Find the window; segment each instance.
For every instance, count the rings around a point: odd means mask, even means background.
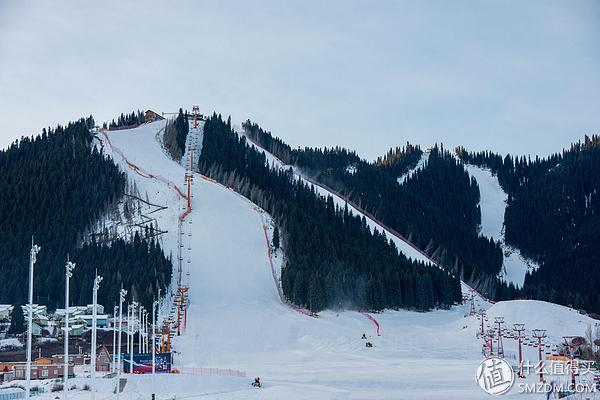
[[[44,377],[48,377],[48,371],[47,369],[43,369],[41,372],[41,376]]]

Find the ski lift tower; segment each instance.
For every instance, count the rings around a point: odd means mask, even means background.
[[[485,310],[483,309],[481,309],[479,313],[479,314],[481,321],[481,330],[480,332],[481,336],[484,336],[485,332],[484,325],[487,320],[487,315]]]
[[[540,376],[540,382],[544,382],[543,373],[543,364],[542,353],[543,339],[547,337],[546,332],[546,330],[538,329],[534,329],[533,332],[532,330],[533,334],[532,336],[538,340],[537,347],[538,345],[539,362],[539,366],[538,364]]]
[[[524,324],[522,323],[517,323],[513,325],[513,329],[516,333],[517,331],[518,341],[518,359],[519,365],[518,363],[519,370],[518,374],[519,378],[523,378],[525,377],[523,372],[522,347],[522,333],[524,330]]]
[[[197,129],[198,126],[197,126],[199,110],[199,106],[195,105],[194,105],[192,109],[194,117],[193,121],[194,123],[194,129]]]
[[[474,300],[475,296],[473,292],[471,293],[470,302],[470,310],[469,315],[472,316],[476,315],[475,305],[475,301]]]
[[[562,336],[569,353],[569,357],[570,361],[569,362],[571,374],[571,384],[569,388],[574,391],[576,384],[575,380],[576,372],[576,368],[574,364],[574,356],[575,350],[579,345],[583,344],[583,338],[576,336]]]
[[[504,317],[495,317],[495,322],[498,326],[498,335],[497,352],[497,356],[501,358],[504,358],[504,353],[502,339],[502,331],[503,333],[502,325],[504,322]]]

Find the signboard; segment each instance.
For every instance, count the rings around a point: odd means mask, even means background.
[[[133,353],[133,373],[138,374],[152,373],[152,353]],[[172,353],[156,353],[155,371],[157,373],[171,373],[172,357]],[[130,374],[130,354],[123,354],[123,371]]]

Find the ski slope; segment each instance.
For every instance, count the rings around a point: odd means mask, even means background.
[[[424,151],[421,157],[415,166],[415,167],[410,169],[399,177],[398,176],[397,182],[401,185],[403,184],[409,179],[418,171],[426,167],[427,161],[429,160],[430,152],[431,151],[428,150]]]
[[[187,328],[183,335],[174,339],[175,367],[184,372],[199,367],[228,368],[247,372],[247,378],[196,376],[185,373],[159,377],[131,376],[123,398],[138,399],[147,398],[154,391],[160,399],[177,397],[192,399],[481,399],[487,396],[475,383],[474,375],[481,358],[481,341],[476,338],[478,323],[474,317],[466,317],[468,306],[456,306],[451,309],[421,313],[405,311],[388,311],[375,315],[382,328],[382,336],[377,336],[372,322],[359,313],[324,311],[316,318],[300,314],[281,302],[273,279],[262,225],[269,222],[269,217],[247,200],[229,189],[196,175],[193,188],[192,212],[185,224],[191,243],[188,283],[190,298]],[[107,133],[106,150],[151,201],[169,207],[156,213],[159,226],[169,232],[162,236],[162,244],[167,254],[177,254],[177,222],[184,201],[175,186],[183,188],[184,167],[168,158],[159,143],[164,121],[144,125],[134,129]],[[489,304],[476,296],[476,308],[488,309],[490,315],[505,314],[509,323],[521,321],[542,312],[552,316],[534,323],[548,324],[547,328],[579,334],[588,321],[578,322],[582,317],[563,307],[553,305],[548,309],[536,302]],[[111,380],[101,380],[98,398],[111,398]],[[251,388],[249,382],[255,376],[260,376],[265,386],[259,390]],[[77,390],[69,394],[72,399],[90,398],[89,392]],[[368,349],[360,338],[365,332],[376,347]],[[54,398],[53,394],[47,393],[40,398]],[[507,352],[512,344],[506,343]],[[78,385],[86,381],[79,378]]]
[[[527,259],[521,255],[519,250],[507,245],[504,241],[504,214],[507,202],[507,195],[500,186],[497,178],[489,170],[472,165],[466,164],[465,167],[469,174],[476,179],[479,187],[480,193],[481,223],[481,234],[489,238],[493,238],[495,242],[500,242],[504,254],[503,266],[500,276],[503,280],[521,287],[524,282],[526,272],[537,268],[539,266],[534,262]]]

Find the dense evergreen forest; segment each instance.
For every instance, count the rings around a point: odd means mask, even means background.
[[[369,229],[365,220],[335,206],[332,197],[325,198],[318,195],[313,188],[294,178],[291,172],[269,167],[265,155],[252,147],[232,129],[230,120],[224,121],[221,116],[214,115],[205,122],[202,151],[199,161],[200,171],[241,193],[270,213],[281,231],[281,243],[285,250],[286,259],[282,274],[282,284],[285,296],[291,301],[315,311],[327,308],[347,307],[377,310],[388,307],[428,310],[434,307],[447,307],[461,299],[460,281],[445,271],[407,260],[386,237]]]
[[[82,235],[101,216],[108,206],[121,198],[125,185],[125,175],[92,144],[92,136],[88,129],[95,125],[92,117],[52,129],[44,129],[42,134],[34,138],[23,138],[0,153],[0,252],[2,259],[0,270],[5,279],[4,284],[0,286],[0,303],[23,304],[26,300],[29,253],[32,235],[41,249],[35,266],[34,301],[46,305],[51,309],[64,306],[64,267],[68,254],[76,264],[71,295],[74,303],[86,304],[91,301],[91,287],[95,269],[104,276],[99,293],[99,300],[108,308],[116,300],[121,283],[147,305],[151,306],[151,294],[158,285],[164,289],[170,281],[171,265],[156,243],[137,237],[132,243],[116,242],[109,247],[92,242],[81,247],[84,241]]]
[[[408,145],[393,149],[372,163],[361,160],[357,154],[340,148],[328,149],[293,149],[252,122],[247,121],[242,125],[249,138],[287,163],[299,167],[308,175],[348,197],[353,202],[372,214],[379,220],[402,234],[418,247],[467,281],[492,297],[507,295],[496,293],[498,282],[496,277],[502,265],[503,255],[499,244],[478,234],[481,217],[479,206],[479,190],[476,182],[450,152],[437,145],[431,149],[426,166],[405,179],[403,184],[398,184],[398,178],[416,165],[423,153],[419,146]]]
[[[546,158],[504,157],[488,152],[470,153],[461,148],[457,153],[466,162],[489,168],[498,178],[501,185],[509,195],[508,204],[505,215],[505,234],[507,243],[517,246],[523,254],[539,262],[541,266],[537,271],[527,275],[522,295],[532,298],[547,300],[600,313],[600,295],[597,291],[600,281],[600,255],[596,249],[600,240],[600,136],[586,137],[583,143],[573,144],[569,149]]]

